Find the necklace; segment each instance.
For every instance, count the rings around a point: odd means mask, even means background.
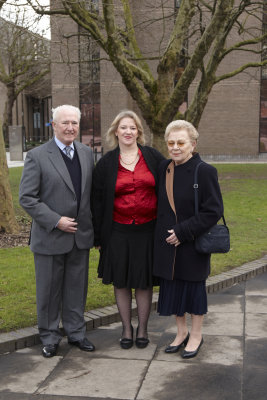
[[[131,165],[135,163],[139,156],[138,150],[137,153],[134,159],[132,160],[134,161],[129,162],[125,162],[122,157],[122,154],[120,154],[120,158],[123,163],[123,164],[127,165]]]

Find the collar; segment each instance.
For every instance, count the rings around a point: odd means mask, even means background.
[[[66,145],[61,142],[61,141],[56,138],[56,136],[54,136],[54,138],[55,142],[60,149],[61,150],[63,151],[65,149]],[[74,150],[74,145],[72,142],[69,146]]]

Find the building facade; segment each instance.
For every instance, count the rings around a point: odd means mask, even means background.
[[[138,107],[125,88],[120,76],[104,53],[98,49],[87,33],[77,26],[75,22],[68,17],[57,17],[51,17],[52,37],[51,47],[52,65],[52,100],[53,106],[67,102],[80,107],[82,111],[81,132],[81,141],[95,148],[103,145],[106,152],[105,133],[116,115],[123,109],[132,109],[140,115]],[[267,158],[267,67],[261,68],[251,68],[227,80],[223,80],[214,86],[205,109],[198,129],[200,134],[198,150],[206,159],[256,159]],[[151,57],[160,53],[167,43],[173,24],[175,11],[178,11],[180,2],[171,0],[164,2],[166,20],[163,24],[161,17],[163,8],[153,7],[153,15],[148,3],[144,0],[136,0],[131,2],[134,22],[137,27],[136,33],[139,44],[143,52]],[[261,54],[250,53],[246,52],[234,52],[223,61],[218,69],[220,74],[226,73],[235,69],[248,62],[258,62],[262,58],[267,57],[266,51]],[[254,28],[266,30],[266,14],[263,21],[260,14],[260,18],[253,20],[258,25]],[[192,99],[198,80],[197,76],[188,92],[188,102]],[[152,136],[144,121],[147,144],[152,143]],[[157,61],[149,61],[152,72],[156,75],[156,69]],[[147,25],[148,16],[153,21],[148,29],[143,28]],[[235,39],[235,31],[229,41]],[[52,7],[56,7],[58,2],[53,2]],[[189,42],[189,51],[193,44]]]

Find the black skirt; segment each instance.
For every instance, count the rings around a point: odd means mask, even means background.
[[[207,313],[207,304],[206,281],[198,281],[200,282],[178,280],[178,279],[170,281],[171,280],[160,279],[160,289],[158,302],[158,306],[157,310],[160,315],[165,316],[175,315],[178,316],[182,316],[186,313],[198,315],[202,315]]]
[[[158,279],[152,277],[153,263],[153,248],[155,220],[139,225],[132,224],[130,225],[113,222],[112,233],[107,248],[100,250],[100,257],[98,270],[98,274],[104,284],[108,284],[112,283],[116,288],[135,288],[146,289],[159,284]]]

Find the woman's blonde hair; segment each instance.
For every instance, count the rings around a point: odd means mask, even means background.
[[[164,138],[166,142],[167,142],[169,135],[172,131],[176,131],[178,130],[185,129],[188,133],[189,137],[191,141],[197,141],[199,134],[195,127],[189,122],[184,120],[174,120],[176,121],[172,121],[166,128]]]
[[[144,130],[140,119],[137,115],[137,114],[130,110],[123,110],[116,116],[106,134],[106,140],[109,146],[112,148],[116,147],[118,144],[118,139],[116,135],[115,134],[118,128],[120,121],[124,118],[130,118],[134,121],[137,128],[138,132],[137,142],[143,145],[145,143]]]

